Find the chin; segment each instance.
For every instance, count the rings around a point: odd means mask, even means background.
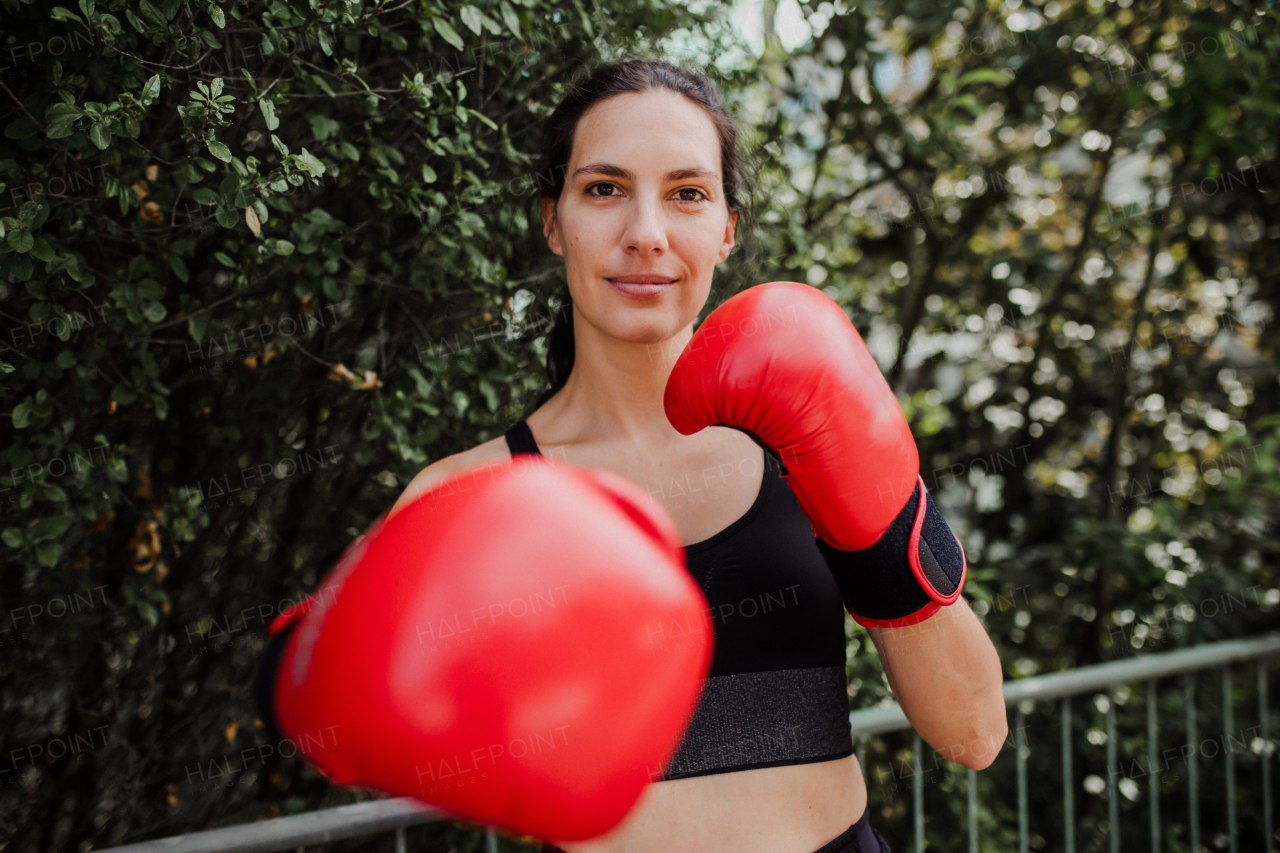
[[[657,344],[672,338],[678,330],[673,324],[665,323],[638,323],[629,325],[618,337],[631,343]]]

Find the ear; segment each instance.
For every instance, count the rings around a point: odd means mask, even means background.
[[[735,236],[736,224],[739,216],[738,211],[734,211],[730,215],[726,225],[724,240],[718,254],[717,265],[724,262],[727,258],[735,244]]]
[[[557,199],[543,197],[541,201],[541,208],[543,220],[543,233],[552,252],[557,255],[563,255],[563,250],[556,227],[556,215]]]

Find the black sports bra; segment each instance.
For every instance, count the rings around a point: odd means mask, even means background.
[[[710,538],[685,547],[687,569],[700,586],[707,601],[714,632],[714,658],[694,717],[669,765],[650,769],[654,781],[708,775],[757,768],[834,760],[853,754],[846,682],[845,611],[840,592],[818,548],[808,520],[770,453],[765,452],[765,470],[758,496],[744,515]],[[521,419],[505,433],[510,453],[541,453],[526,422]],[[696,624],[651,625],[649,635],[660,647],[687,641]]]

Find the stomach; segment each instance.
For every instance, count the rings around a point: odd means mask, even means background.
[[[647,785],[633,810],[608,834],[584,841],[552,842],[568,853],[812,853],[845,831],[863,815],[867,806],[867,791],[856,755],[835,760],[757,769],[657,782]]]

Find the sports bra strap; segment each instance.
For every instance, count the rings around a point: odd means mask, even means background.
[[[528,453],[542,455],[526,421],[522,419],[513,424],[504,435],[506,439],[510,452],[513,456],[520,453]]]

